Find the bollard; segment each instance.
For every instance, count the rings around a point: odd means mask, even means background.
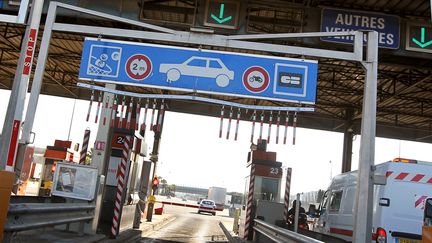
[[[151,222],[152,220],[153,213],[154,207],[154,205],[156,201],[156,199],[154,195],[150,195],[148,201],[149,201],[148,205],[147,214],[147,222]]]

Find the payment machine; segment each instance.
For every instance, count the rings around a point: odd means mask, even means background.
[[[282,163],[276,160],[276,152],[271,152],[267,151],[267,140],[262,140],[258,141],[258,145],[252,145],[251,150],[248,155],[248,161],[247,166],[250,170],[250,174],[246,177],[245,194],[245,200],[240,217],[239,236],[244,239],[251,240],[253,236],[252,227],[252,222],[254,218],[259,218],[270,223],[275,224],[275,221],[283,219],[283,204],[279,203],[281,195],[282,171]]]

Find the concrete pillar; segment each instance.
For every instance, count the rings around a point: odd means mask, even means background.
[[[353,117],[354,113],[352,109],[347,109],[346,112],[346,121],[344,127],[344,139],[343,144],[342,165],[342,170],[341,172],[343,173],[351,171],[352,157],[352,149],[353,137],[354,135],[352,127],[353,123]]]

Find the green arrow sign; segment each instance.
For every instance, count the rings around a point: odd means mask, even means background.
[[[432,40],[430,40],[426,42],[425,39],[425,27],[421,27],[421,32],[420,41],[418,40],[414,37],[412,39],[413,42],[421,48],[425,48],[429,46],[430,45],[432,45]]]
[[[217,22],[220,24],[221,24],[228,21],[232,19],[232,16],[228,16],[224,18],[223,15],[224,17],[224,8],[225,4],[222,3],[220,7],[219,16],[220,17],[218,17],[213,14],[211,14],[211,18],[212,18]]]

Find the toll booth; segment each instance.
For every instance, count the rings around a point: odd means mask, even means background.
[[[275,215],[275,217],[283,217],[283,204],[279,205],[281,195],[282,173],[282,163],[277,161],[276,158],[277,153],[267,151],[267,140],[260,140],[257,146],[251,146],[251,150],[248,154],[248,161],[247,166],[250,170],[250,174],[246,177],[245,192],[245,203],[240,216],[239,235],[241,238],[251,240],[253,235],[252,228],[252,222],[258,213],[267,215],[267,219],[270,219],[270,215]]]
[[[118,179],[123,170],[121,170],[121,164],[124,154],[123,147],[127,137],[131,137],[130,145],[130,149],[125,160],[127,161],[124,176],[124,187],[120,203],[120,214],[118,232],[133,228],[135,216],[143,214],[137,205],[143,198],[141,191],[147,190],[147,186],[143,185],[142,181],[149,181],[150,169],[148,165],[151,162],[145,162],[143,157],[147,155],[146,143],[143,140],[143,138],[136,135],[134,129],[114,128],[113,127],[109,152],[104,170],[105,180],[105,185],[102,200],[102,205],[98,227],[98,231],[108,235],[112,233],[112,227],[116,202],[116,198],[118,194]]]
[[[54,146],[47,146],[44,155],[45,160],[42,171],[41,182],[41,186],[39,190],[39,196],[47,196],[45,197],[51,196],[51,192],[53,183],[53,177],[56,170],[56,166],[58,162],[74,162],[74,157],[75,151],[71,149],[72,141],[55,140]]]

